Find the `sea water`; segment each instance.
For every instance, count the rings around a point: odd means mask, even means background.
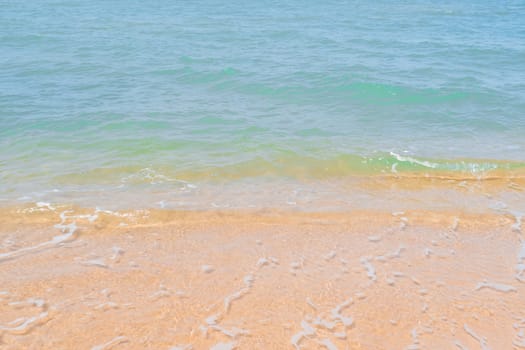
[[[259,192],[267,186],[286,203],[296,203],[302,193],[305,204],[312,198],[307,192],[314,188],[317,195],[331,185],[334,194],[349,178],[381,175],[462,178],[513,177],[524,174],[525,162],[525,2],[521,1],[402,1],[189,1],[76,1],[41,0],[28,2],[0,1],[0,203],[38,201],[81,202],[88,199],[90,204],[122,202],[149,206],[203,204],[208,207],[229,207],[234,193]],[[213,199],[228,190],[230,201]],[[194,199],[204,192],[206,200]]]

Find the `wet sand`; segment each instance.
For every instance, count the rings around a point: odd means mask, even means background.
[[[0,349],[329,349],[525,349],[525,241],[519,217],[508,214],[470,214],[453,211],[352,211],[341,213],[310,213],[274,211],[241,212],[193,212],[161,211],[107,212],[76,208],[56,208],[43,203],[23,209],[4,209],[0,216]]]

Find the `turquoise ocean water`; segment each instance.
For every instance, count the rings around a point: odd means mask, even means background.
[[[254,192],[262,182],[311,181],[337,183],[349,176],[368,176],[378,174],[442,174],[482,178],[491,174],[523,174],[525,162],[525,1],[377,1],[152,1],[35,1],[0,1],[0,200],[5,203],[43,200],[74,201],[89,197],[93,203],[139,194],[152,194],[153,203],[184,203],[199,189],[250,183]]]

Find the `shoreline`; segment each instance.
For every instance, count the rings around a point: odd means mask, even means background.
[[[111,213],[78,208],[51,209],[43,206],[32,212],[16,212],[20,209],[3,210],[0,214],[4,224],[0,230],[1,254],[24,250],[8,259],[0,259],[0,339],[5,349],[32,348],[140,349],[144,348],[175,349],[271,349],[375,349],[472,348],[521,348],[525,341],[522,331],[525,327],[525,274],[521,268],[525,261],[525,241],[516,218],[508,214],[474,214],[456,212],[418,211],[393,212],[365,211],[318,213],[260,210],[255,212],[223,211],[178,211],[158,210]]]
[[[261,177],[236,181],[219,180],[191,183],[157,174],[146,179],[144,183],[100,186],[54,188],[33,192],[27,191],[24,196],[14,190],[0,199],[0,211],[18,207],[22,210],[28,207],[41,205],[46,206],[100,208],[116,211],[121,210],[151,210],[162,209],[180,211],[221,210],[247,211],[266,210],[276,210],[298,212],[324,212],[366,210],[391,211],[410,210],[457,210],[484,213],[503,210],[525,212],[523,197],[525,190],[525,176],[496,176],[483,178],[443,176],[404,173],[369,176],[336,177],[323,180]]]

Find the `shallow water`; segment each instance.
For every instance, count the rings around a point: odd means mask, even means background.
[[[0,335],[4,349],[36,348],[47,349],[79,347],[89,349],[354,349],[520,349],[524,347],[525,316],[523,266],[525,259],[523,233],[513,229],[514,218],[504,215],[417,211],[398,212],[358,211],[346,213],[235,212],[143,211],[117,212],[41,205],[0,210],[0,279]],[[65,231],[71,238],[50,245],[51,238]]]
[[[468,3],[415,1],[395,4],[385,1],[372,4],[358,1],[336,2],[236,2],[200,1],[188,3],[161,1],[154,4],[123,1],[41,1],[35,2],[6,2],[1,5],[0,62],[0,198],[3,202],[50,200],[57,191],[69,193],[69,201],[98,198],[96,193],[125,191],[140,194],[156,192],[160,181],[173,193],[166,201],[185,196],[184,180],[198,186],[214,181],[239,182],[250,180],[315,179],[386,173],[450,173],[478,177],[493,173],[524,172],[525,134],[525,41],[525,6],[521,1]]]

